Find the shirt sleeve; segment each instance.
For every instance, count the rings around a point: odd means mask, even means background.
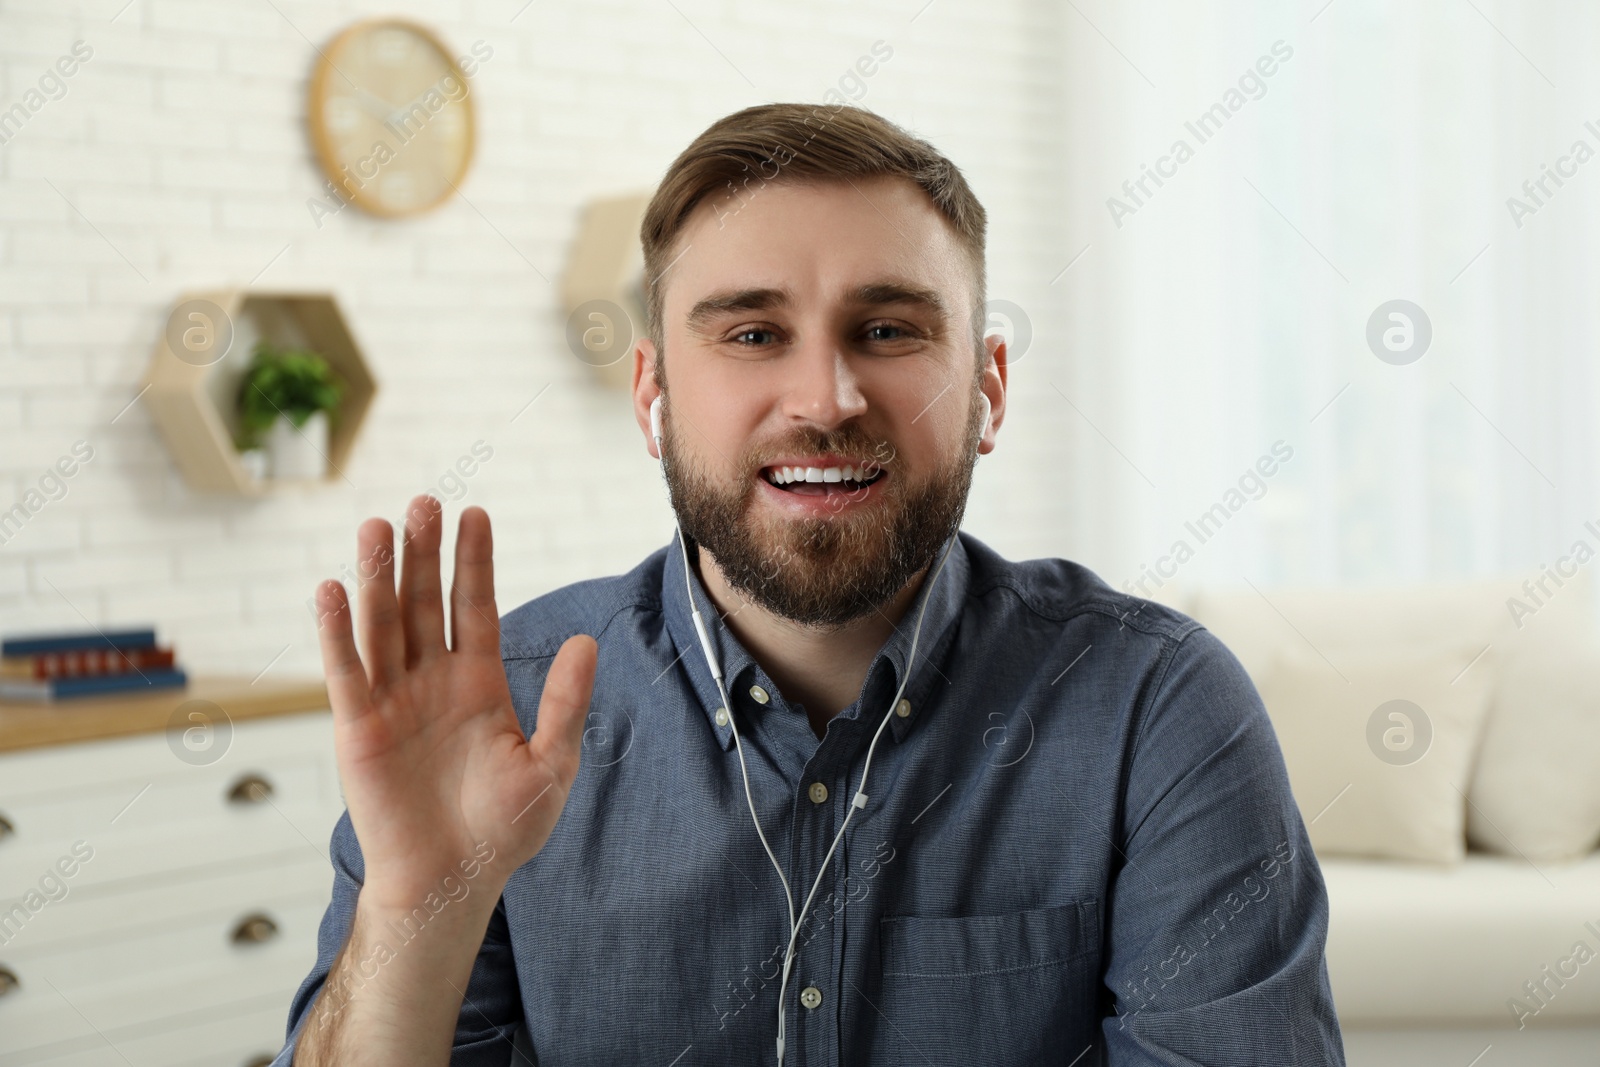
[[[513,1062],[514,1044],[525,1022],[502,900],[492,915],[469,980],[454,1037],[450,1062],[455,1067],[509,1067]],[[332,898],[319,927],[316,963],[291,1000],[286,1043],[270,1067],[291,1067],[294,1046],[323,987],[329,971],[350,930],[365,869],[359,845],[346,810],[334,828],[329,848],[334,874]],[[516,1044],[518,1066],[534,1061]]]
[[[1212,1065],[1344,1065],[1344,1054],[1324,959],[1329,907],[1324,882],[1290,788],[1280,748],[1256,688],[1233,655],[1210,631],[1195,629],[1179,641],[1146,707],[1129,768],[1119,843],[1122,861],[1111,882],[1105,979],[1116,1011],[1102,1020],[1108,1064],[1117,1067]]]

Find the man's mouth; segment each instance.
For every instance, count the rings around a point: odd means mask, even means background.
[[[886,477],[887,473],[882,467],[871,463],[860,463],[826,467],[781,465],[763,468],[760,476],[778,489],[799,495],[825,495],[831,493],[847,493],[860,491]]]

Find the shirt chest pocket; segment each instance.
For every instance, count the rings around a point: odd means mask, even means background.
[[[1011,1067],[1069,1062],[1091,1043],[1097,1033],[1100,914],[1096,899],[990,915],[951,917],[915,916],[884,917],[879,924],[880,993],[876,1011],[865,1009],[876,1020],[871,1064],[952,1064],[1003,1063]]]

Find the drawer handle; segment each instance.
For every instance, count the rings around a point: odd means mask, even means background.
[[[279,934],[279,927],[273,919],[263,913],[254,913],[241,920],[232,932],[231,939],[234,944],[260,944],[274,939]]]
[[[14,824],[2,814],[0,814],[0,841],[15,834],[16,832]]]
[[[0,965],[0,996],[4,996],[20,988],[21,982],[17,975],[8,968]]]
[[[240,778],[228,792],[229,803],[242,804],[255,804],[267,801],[273,796],[275,791],[270,781],[256,774],[247,774]]]

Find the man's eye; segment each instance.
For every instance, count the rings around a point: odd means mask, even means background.
[[[872,341],[889,341],[903,339],[908,336],[907,331],[898,325],[890,324],[877,324],[867,328],[867,340]]]
[[[730,338],[734,343],[750,347],[764,343],[760,341],[746,341],[745,339],[757,334],[770,339],[774,336],[774,331],[762,328],[750,328],[739,332]]]

